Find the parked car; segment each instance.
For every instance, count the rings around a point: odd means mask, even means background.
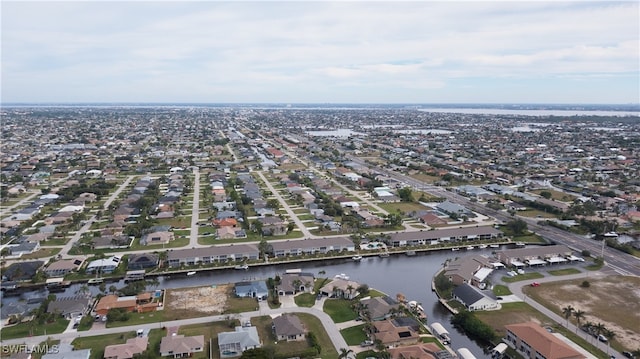
[[[598,338],[599,341],[607,343],[606,342],[608,341],[606,337],[604,335],[600,334],[599,334],[597,338]]]
[[[536,282],[532,282],[531,285],[532,287],[536,287],[540,286],[540,283]]]
[[[623,351],[622,354],[626,357],[632,359],[634,359],[634,355],[631,352],[627,351]]]
[[[374,344],[374,342],[370,340],[366,340],[360,343],[361,348],[362,347],[365,347],[370,346]]]

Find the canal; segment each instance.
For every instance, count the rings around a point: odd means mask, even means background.
[[[428,323],[439,322],[450,332],[452,341],[451,345],[454,350],[464,347],[469,349],[477,358],[488,358],[480,345],[470,339],[450,325],[451,314],[438,302],[438,298],[431,290],[431,281],[436,272],[441,269],[445,261],[464,254],[466,252],[437,251],[439,252],[418,252],[415,256],[395,255],[385,258],[375,257],[364,257],[359,263],[350,259],[281,264],[251,267],[247,270],[225,270],[203,271],[191,276],[183,274],[166,277],[158,277],[159,283],[158,287],[148,289],[166,289],[232,283],[245,280],[264,279],[283,273],[288,269],[300,269],[304,272],[312,273],[317,277],[332,277],[338,274],[346,274],[352,280],[384,292],[394,299],[398,293],[403,293],[408,300],[414,300],[422,304],[428,319]],[[54,293],[59,297],[76,295],[81,284],[74,284],[63,293]],[[37,293],[25,293],[20,297],[46,296],[46,289]],[[126,284],[122,280],[116,283],[105,282],[107,289],[114,284],[119,289]],[[88,286],[93,295],[99,294],[98,286]],[[474,253],[490,254],[490,249],[481,250],[475,249]],[[15,301],[17,297],[5,297],[2,302]]]

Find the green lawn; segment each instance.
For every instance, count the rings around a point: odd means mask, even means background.
[[[159,311],[145,313],[130,313],[129,319],[126,321],[118,321],[108,322],[106,326],[110,328],[126,326],[142,324],[154,323],[163,321],[176,320],[185,318],[174,318],[166,316],[169,311],[163,310]]]
[[[513,277],[506,276],[502,277],[503,281],[508,283],[521,281],[526,280],[543,278],[544,276],[543,274],[536,272],[530,272],[523,274],[519,274]]]
[[[348,300],[342,299],[327,299],[324,304],[323,311],[327,313],[332,319],[336,323],[340,323],[355,319],[357,317],[357,313],[352,309],[352,302]]]
[[[511,295],[512,293],[509,289],[509,288],[503,285],[495,285],[493,288],[493,292],[496,296],[500,296]]]
[[[322,349],[320,357],[324,359],[334,359],[338,357],[338,354],[333,345],[320,320],[314,316],[310,314],[302,313],[295,314],[299,317],[305,326],[310,332],[314,333]]]
[[[297,306],[302,307],[312,307],[315,303],[316,299],[316,295],[315,295],[311,293],[304,293],[297,295],[293,298]]]
[[[55,334],[62,333],[67,328],[69,321],[60,316],[56,321],[51,323],[39,324],[34,321],[3,328],[0,332],[0,338],[4,340],[34,336]]]
[[[575,268],[565,268],[567,269],[553,270],[547,272],[550,274],[556,276],[569,275],[573,274],[577,274],[581,273],[581,271]]]
[[[357,345],[367,339],[364,329],[365,325],[361,324],[356,326],[351,327],[340,330],[341,334],[349,346],[350,345]]]

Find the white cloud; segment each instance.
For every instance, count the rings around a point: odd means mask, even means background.
[[[254,101],[262,101],[258,89],[271,89],[267,97],[276,94],[283,96],[279,101],[339,101],[348,88],[364,102],[393,93],[424,98],[416,89],[451,89],[445,96],[455,96],[455,88],[468,89],[480,78],[488,82],[518,77],[519,81],[559,78],[610,78],[612,88],[620,78],[628,84],[638,80],[639,6],[636,2],[394,2],[28,2],[6,1],[2,10],[2,101],[27,101],[57,98],[62,101],[73,101],[77,98],[118,100],[118,94],[127,93],[125,101],[171,101],[171,95],[207,99],[210,93],[225,94],[218,88],[227,88],[232,95],[252,94]],[[627,86],[616,89],[620,101],[638,100],[638,91]],[[594,89],[593,96],[612,96],[610,90]],[[509,102],[511,92],[495,93],[497,103],[502,95]],[[532,86],[530,96],[533,101],[542,89]],[[467,97],[450,101],[474,101]],[[549,82],[549,92],[557,85]],[[331,97],[313,99],[318,94]],[[68,90],[55,91],[61,85]],[[430,92],[436,97],[445,93]],[[181,91],[172,89],[178,83]]]

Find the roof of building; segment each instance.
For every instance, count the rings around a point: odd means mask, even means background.
[[[261,345],[259,336],[256,327],[251,326],[249,327],[240,327],[236,327],[234,332],[226,332],[218,333],[218,345],[238,343],[240,344],[241,348],[245,348],[257,346]]]
[[[179,250],[173,250],[169,251],[167,256],[168,260],[177,259],[202,257],[227,255],[236,254],[259,253],[259,250],[257,246],[253,244],[234,244],[236,245],[219,246],[215,246],[203,248],[191,248]]]
[[[121,359],[122,358],[133,358],[135,354],[139,354],[145,351],[147,347],[148,343],[148,337],[136,337],[128,339],[126,343],[106,346],[104,350],[104,357],[107,358]]]
[[[304,326],[301,321],[296,315],[290,314],[284,314],[273,319],[273,323],[275,328],[275,332],[277,336],[285,336],[305,334],[305,330]]]
[[[487,236],[486,235],[498,236],[503,233],[491,226],[482,226],[478,227],[450,228],[425,231],[420,231],[402,232],[391,234],[391,240],[435,240],[443,238],[460,237]]]
[[[471,305],[487,297],[482,293],[474,287],[466,283],[464,283],[456,287],[453,291],[454,296],[460,299],[463,303],[467,305]]]
[[[525,322],[527,323],[522,323],[507,325],[505,327],[506,329],[528,344],[534,349],[548,359],[555,359],[583,357],[583,355],[555,336],[547,331],[538,324],[531,322]]]
[[[201,350],[204,346],[204,335],[192,336],[185,337],[184,335],[175,335],[171,336],[166,336],[162,338],[160,346],[160,353],[167,353],[172,352],[173,354],[177,354],[190,353],[198,349]]]

